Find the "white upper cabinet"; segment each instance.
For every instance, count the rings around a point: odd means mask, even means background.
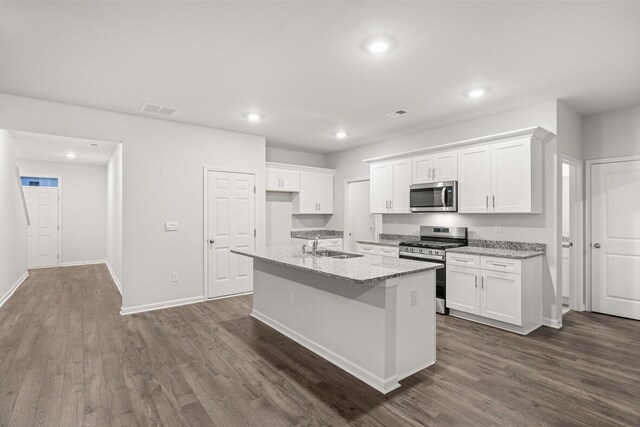
[[[267,167],[266,173],[267,175],[266,191],[294,192],[298,192],[300,188],[300,172],[296,170]]]
[[[462,213],[484,213],[489,212],[489,196],[491,192],[491,149],[490,145],[481,145],[459,150],[458,155],[458,211]]]
[[[333,214],[333,173],[328,173],[305,171],[300,171],[300,190],[294,197],[292,214]]]
[[[528,137],[483,145],[470,147],[459,151],[458,194],[458,210],[462,213],[541,213],[541,145],[539,140]]]
[[[394,161],[379,163],[372,163],[370,167],[370,213],[410,213],[409,208],[409,187],[411,183],[411,159],[400,159]]]
[[[458,176],[458,151],[447,151],[438,153],[419,156],[412,158],[412,183],[414,184],[457,180]]]

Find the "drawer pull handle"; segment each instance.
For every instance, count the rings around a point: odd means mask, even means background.
[[[496,267],[506,267],[509,265],[505,264],[494,263],[490,263],[488,264]]]
[[[470,261],[471,260],[460,258],[453,258],[453,260],[466,263]]]

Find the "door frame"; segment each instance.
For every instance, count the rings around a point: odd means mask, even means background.
[[[47,178],[49,179],[54,178],[58,180],[57,194],[58,200],[58,222],[57,226],[58,230],[58,256],[56,265],[51,266],[39,267],[28,267],[28,269],[53,268],[62,266],[62,259],[63,255],[62,250],[62,187],[62,176],[58,175],[44,175],[34,174],[36,178]],[[21,186],[23,190],[24,187],[29,188],[29,186]],[[20,173],[20,178],[22,178],[22,173]]]
[[[570,182],[570,187],[576,195],[576,202],[570,210],[570,233],[572,237],[575,259],[572,259],[571,265],[573,281],[570,288],[569,305],[570,309],[576,311],[585,311],[585,299],[586,291],[584,269],[586,253],[584,233],[585,228],[584,219],[585,210],[584,189],[584,161],[565,154],[560,154],[560,164],[567,163],[575,168],[575,173]],[[561,266],[562,262],[562,226],[559,227],[560,250],[558,251],[560,260],[557,264]],[[562,281],[562,270],[559,275],[561,283]],[[561,206],[564,195],[562,193]],[[562,222],[562,214],[559,221]]]
[[[350,245],[351,243],[350,235],[351,231],[349,221],[350,210],[349,197],[349,184],[360,182],[369,181],[371,187],[371,180],[370,176],[363,176],[355,178],[345,179],[343,188],[344,198],[344,213],[343,230],[344,228],[343,237],[343,249],[345,248],[347,240]],[[381,230],[381,221],[382,217],[381,214],[369,214],[373,216],[374,230],[374,239],[378,234],[379,230]]]
[[[255,196],[256,194],[258,171],[251,169],[241,169],[225,168],[210,166],[204,166],[203,169],[203,274],[203,294],[205,300],[209,300],[208,275],[209,271],[208,260],[208,234],[209,230],[208,223],[208,176],[208,172],[219,172],[234,173],[252,175],[254,176],[254,230],[257,230],[256,217],[256,209]],[[224,298],[252,293],[253,292],[243,293],[219,297]],[[254,234],[254,248],[256,245],[256,237]]]
[[[586,204],[585,215],[585,292],[586,310],[592,311],[592,291],[593,287],[592,278],[592,194],[592,166],[600,164],[624,162],[627,161],[635,161],[640,160],[640,155],[628,156],[590,160],[586,161],[585,204]]]

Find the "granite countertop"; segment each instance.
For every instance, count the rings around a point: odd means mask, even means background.
[[[380,233],[378,240],[357,240],[357,243],[376,245],[383,246],[399,246],[400,242],[406,241],[419,240],[420,236],[408,235],[390,234]]]
[[[447,249],[446,252],[451,253],[457,253],[473,255],[488,256],[503,258],[518,259],[526,259],[538,256],[544,255],[545,252],[540,250],[522,250],[491,247],[466,246],[462,247]]]
[[[290,234],[291,238],[308,239],[315,239],[317,235],[322,239],[343,238],[343,232],[335,230],[293,230]]]
[[[336,259],[324,257],[315,257],[309,253],[303,254],[298,246],[281,246],[254,250],[232,250],[231,252],[295,269],[311,272],[357,284],[372,284],[384,280],[420,272],[433,270],[444,266],[434,263],[373,255],[367,255],[346,259]]]

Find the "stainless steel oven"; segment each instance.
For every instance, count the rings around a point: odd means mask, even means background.
[[[445,181],[439,182],[420,184],[415,184],[410,186],[410,212],[457,212],[457,181]]]

